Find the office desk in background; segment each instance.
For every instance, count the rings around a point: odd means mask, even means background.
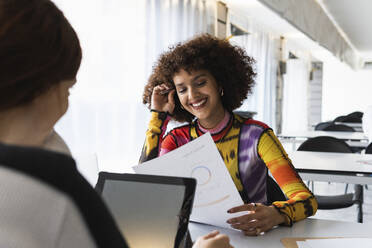
[[[355,147],[362,147],[364,148],[368,146],[368,137],[362,132],[351,132],[331,131],[301,131],[297,132],[288,132],[277,135],[279,139],[283,142],[287,140],[293,144],[293,150],[296,150],[296,145],[297,143],[301,143],[305,140],[309,138],[311,138],[319,136],[329,136],[337,138],[346,141],[350,146]]]
[[[222,233],[227,234],[230,238],[231,244],[236,248],[277,248],[284,247],[281,242],[281,238],[296,237],[346,237],[351,238],[372,237],[372,224],[345,222],[327,220],[323,220],[312,218],[306,219],[296,223],[291,227],[287,227],[281,226],[268,232],[261,236],[254,237],[244,236],[241,232],[197,223],[190,223],[189,228],[192,239],[194,240],[199,236],[204,235],[213,230],[218,230]]]
[[[372,184],[372,154],[344,153],[317,152],[305,151],[295,151],[288,153],[290,159],[303,180],[307,180],[331,182],[336,182],[358,184]]]
[[[283,133],[278,135],[278,137],[283,138],[310,138],[318,136],[331,136],[342,140],[359,141],[364,141],[368,143],[368,137],[365,136],[364,133],[358,132],[337,131],[336,131],[301,131],[297,132],[289,132]]]

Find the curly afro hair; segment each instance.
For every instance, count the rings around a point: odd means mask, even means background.
[[[227,40],[219,39],[208,34],[202,34],[184,43],[179,43],[161,55],[154,67],[152,74],[144,88],[143,99],[143,103],[148,105],[151,109],[151,95],[154,87],[163,83],[175,88],[173,80],[174,75],[182,69],[188,72],[200,70],[206,70],[210,72],[216,80],[217,84],[222,88],[224,93],[221,98],[224,108],[230,112],[239,107],[252,91],[255,81],[254,81],[256,74],[252,67],[255,62],[253,58],[249,57],[246,53],[244,49],[230,44]],[[187,111],[181,108],[181,103],[175,93],[175,109],[172,117],[177,121],[182,122],[192,122],[194,116]]]

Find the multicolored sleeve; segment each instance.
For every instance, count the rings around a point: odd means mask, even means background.
[[[151,110],[151,117],[148,128],[146,132],[145,142],[142,151],[139,163],[142,163],[146,161],[150,160],[159,156],[161,143],[162,143],[164,135],[166,131],[167,125],[171,117],[165,112],[158,112],[154,110]]]
[[[273,202],[274,207],[286,217],[285,225],[291,226],[293,223],[315,214],[318,206],[317,202],[314,196],[304,183],[296,171],[292,163],[280,142],[274,134],[272,130],[270,129],[264,132],[260,138],[258,145],[258,152],[262,160],[263,160],[282,190],[287,197],[288,201],[279,201]]]

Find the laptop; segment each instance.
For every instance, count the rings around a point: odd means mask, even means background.
[[[148,175],[136,174],[118,174],[114,173],[100,172],[97,184],[96,189],[101,195],[114,217],[119,228],[127,242],[131,248],[145,248],[149,247],[154,248],[160,247],[178,248],[189,247],[191,240],[188,234],[188,227],[189,217],[191,213],[196,186],[196,180],[192,178],[188,178]]]

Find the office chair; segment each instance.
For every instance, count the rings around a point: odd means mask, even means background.
[[[249,119],[253,118],[254,115],[257,114],[256,112],[252,111],[233,111],[233,113],[237,114],[244,118]]]
[[[372,154],[372,142],[366,147],[365,152],[365,154]]]
[[[354,185],[354,193],[350,193],[341,195],[325,196],[315,195],[318,202],[318,209],[337,209],[349,207],[357,203],[358,209],[358,215],[357,219],[361,224],[363,221],[363,211],[362,207],[363,203],[363,185]],[[298,151],[307,151],[328,152],[351,153],[353,152],[349,145],[345,142],[336,138],[328,136],[319,136],[317,137],[311,138],[306,141],[299,146]]]
[[[279,186],[273,178],[269,175],[267,175],[267,182],[266,186],[267,196],[267,204],[270,205],[274,202],[277,201],[286,201],[287,199]]]
[[[372,141],[365,149],[365,154],[372,154]],[[368,185],[365,185],[365,188],[368,189]]]
[[[332,123],[330,124],[322,130],[325,131],[340,131],[355,132],[354,128],[343,124],[336,124]]]
[[[355,132],[355,129],[352,127],[342,124],[336,124],[332,123],[323,129],[323,131],[332,131],[351,132]],[[351,147],[352,151],[355,153],[359,153],[365,148],[361,147]],[[347,187],[346,185],[345,194],[347,191]]]
[[[334,122],[343,122],[343,121],[346,116],[340,116],[336,117],[333,121]]]
[[[323,129],[323,131],[339,131],[344,132],[342,131],[349,132],[355,132],[355,129],[352,127],[342,124],[330,124],[330,125]],[[351,148],[354,153],[359,153],[365,148],[363,147],[353,146]],[[346,186],[345,192],[347,191],[347,187]]]
[[[355,111],[345,116],[339,116],[334,119],[334,122],[343,122],[358,123],[362,123],[362,121],[363,113],[359,111]]]
[[[329,122],[321,122],[317,124],[316,125],[314,129],[315,130],[321,131],[325,129],[323,128],[325,128],[331,125],[332,124],[334,123],[331,121],[327,121]]]
[[[77,172],[75,164],[72,158],[61,154],[35,148],[17,147],[0,144],[0,239],[1,247],[13,248],[18,247],[27,247],[32,248],[41,247],[62,248],[79,247],[83,248],[94,247],[127,247],[125,242],[111,215],[100,197],[84,178]]]

